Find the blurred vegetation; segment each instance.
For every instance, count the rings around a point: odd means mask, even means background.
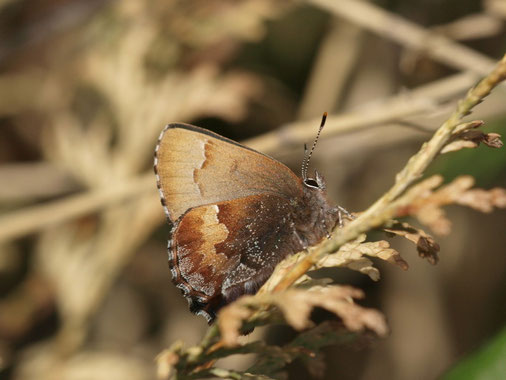
[[[144,2],[104,0],[0,0],[0,335],[0,377],[8,379],[151,379],[157,377],[153,358],[180,338],[189,345],[199,342],[206,329],[206,321],[189,313],[185,300],[171,283],[166,261],[166,243],[168,232],[151,170],[153,150],[160,130],[170,121],[190,122],[241,141],[318,117],[324,111],[329,111],[329,134],[324,134],[312,163],[326,176],[330,194],[349,210],[362,210],[389,187],[396,173],[430,134],[419,129],[435,130],[471,84],[452,87],[447,81],[413,106],[414,92],[423,86],[470,72],[473,84],[483,75],[473,61],[455,56],[458,66],[430,53],[430,46],[415,48],[371,29],[375,19],[358,20],[332,14],[317,1],[287,2],[276,0],[181,0]],[[378,284],[353,271],[328,270],[336,282],[361,287],[368,296],[361,304],[381,310],[387,318],[392,334],[383,340],[360,338],[323,348],[325,360],[314,362],[311,374],[297,359],[287,367],[289,379],[304,379],[318,373],[326,379],[436,379],[505,326],[506,305],[504,211],[486,215],[453,206],[448,213],[453,223],[451,235],[439,238],[442,260],[434,269],[421,260],[410,260],[408,273],[379,264],[383,278]],[[442,34],[492,63],[506,52],[505,0],[448,0],[437,2],[418,0],[409,2],[389,1],[371,3],[428,31]],[[462,173],[474,176],[481,187],[506,186],[505,152],[482,146],[440,156],[428,174],[442,173],[447,183]],[[506,135],[505,86],[501,86],[470,117],[485,120],[485,131]],[[352,130],[331,132],[331,117],[365,117],[392,106],[388,101],[399,94],[406,102],[405,114],[384,121],[366,122]],[[472,373],[470,367],[494,368],[504,337],[501,332],[489,348],[468,359],[445,376],[452,379]],[[302,140],[286,131],[277,146],[264,150],[298,171],[302,157]],[[293,329],[257,329],[248,340],[263,339],[271,344],[287,344],[295,338]],[[253,358],[237,356],[223,363],[224,368],[246,368],[252,366]],[[391,245],[401,252],[414,249],[395,239]],[[317,121],[304,128],[311,137],[317,129]],[[312,316],[319,319],[324,311],[316,310]]]
[[[504,329],[493,337],[492,341],[488,342],[485,346],[473,353],[467,358],[463,359],[456,367],[443,376],[444,380],[461,379],[501,379],[506,371],[506,365],[504,359],[506,355],[506,330]]]
[[[491,150],[483,146],[477,149],[462,150],[453,156],[438,160],[427,175],[438,173],[442,174],[448,182],[460,175],[464,173],[473,176],[476,180],[477,185],[484,187],[488,187],[496,185],[500,185],[504,186],[506,167],[506,156],[501,150]],[[486,124],[483,130],[489,132],[493,131],[506,136],[506,119],[499,119]]]

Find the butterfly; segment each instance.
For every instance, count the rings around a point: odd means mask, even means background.
[[[302,178],[297,177],[288,167],[273,158],[205,129],[188,124],[176,123],[167,124],[161,133],[155,150],[154,169],[162,204],[167,218],[172,227],[168,244],[168,259],[173,281],[187,299],[192,312],[204,316],[209,323],[213,322],[219,309],[244,294],[254,294],[271,275],[276,265],[288,255],[301,251],[319,242],[342,220],[342,214],[351,215],[340,206],[333,207],[327,199],[325,179],[316,171],[313,177],[308,177],[307,172],[310,158],[326,119],[325,112],[317,137],[309,154],[305,145],[305,155],[302,167]]]

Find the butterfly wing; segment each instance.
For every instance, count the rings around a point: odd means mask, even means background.
[[[217,310],[222,306],[232,301],[241,295],[255,293],[271,274],[276,264],[289,254],[299,251],[303,248],[294,226],[293,219],[290,211],[293,206],[285,197],[269,194],[261,194],[193,208],[188,211],[176,222],[169,248],[169,261],[174,282],[187,298],[192,311],[205,317],[210,323],[214,318]]]
[[[185,124],[174,123],[166,126],[162,132],[155,153],[155,171],[163,206],[169,219],[174,222],[190,208],[260,194],[269,194],[287,198],[296,198],[301,196],[302,189],[300,179],[287,167],[274,159],[204,129]]]

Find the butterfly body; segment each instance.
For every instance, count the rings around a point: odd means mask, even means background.
[[[338,219],[338,209],[331,206],[327,199],[324,179],[317,172],[314,179],[301,179],[283,164],[269,157],[209,131],[191,125],[176,123],[167,125],[161,133],[155,153],[155,171],[162,204],[172,228],[169,244],[169,263],[174,283],[189,301],[191,311],[204,316],[211,323],[220,308],[242,295],[255,293],[269,277],[277,264],[288,255],[298,252],[321,241],[336,224]]]

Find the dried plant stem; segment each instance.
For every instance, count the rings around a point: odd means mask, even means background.
[[[153,191],[155,185],[152,173],[147,174],[136,178],[126,182],[105,188],[91,190],[82,194],[51,202],[35,206],[31,206],[24,209],[7,214],[0,217],[0,241],[17,238],[45,227],[59,223],[69,219],[81,216],[87,213],[102,209],[107,206],[133,196]]]
[[[394,202],[411,185],[420,178],[427,167],[450,139],[451,135],[460,124],[465,116],[490,93],[493,88],[506,78],[506,54],[493,71],[468,92],[467,96],[459,102],[456,110],[450,117],[436,132],[429,142],[424,143],[418,153],[412,156],[404,168],[397,174],[395,183],[392,188],[356,219],[352,221],[344,227],[335,231],[332,238],[324,242],[314,249],[289,272],[277,285],[273,290],[278,291],[285,290],[304,274],[324,255],[336,251],[345,243],[355,238],[362,233],[382,225],[394,216],[397,208]]]
[[[323,40],[320,47],[311,71],[298,112],[297,119],[302,120],[313,118],[320,117],[323,110],[334,111],[340,100],[345,89],[351,74],[356,67],[357,59],[361,50],[361,37],[364,30],[353,24],[334,19],[329,30]],[[347,54],[341,54],[344,50]]]
[[[468,70],[486,76],[492,69],[494,64],[493,60],[465,46],[455,42],[448,38],[430,31],[411,22],[380,8],[369,2],[353,0],[309,0],[313,3],[364,28],[375,32],[383,37],[390,39],[410,48],[420,50],[439,61],[459,69]]]
[[[377,126],[418,114],[433,112],[439,104],[454,98],[458,96],[476,83],[477,79],[475,75],[465,72],[444,78],[419,87],[409,92],[393,96],[373,105],[366,105],[359,107],[352,112],[341,114],[337,116],[329,116],[325,128],[322,132],[322,136],[328,136],[351,132],[355,132],[373,125]],[[319,123],[321,119],[321,114],[317,118],[301,122],[294,122],[286,124],[271,132],[243,141],[244,144],[262,152],[269,154],[288,146],[301,146],[304,142],[311,141],[314,137],[314,129]]]

